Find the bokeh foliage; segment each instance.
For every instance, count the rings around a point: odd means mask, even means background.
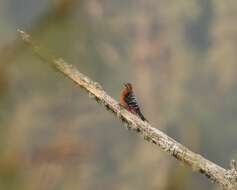
[[[53,53],[60,56],[100,83],[113,97],[118,98],[122,83],[129,81],[133,83],[139,100],[146,116],[154,126],[160,127],[170,135],[190,148],[222,166],[227,167],[230,159],[236,158],[237,152],[236,128],[237,100],[236,71],[237,27],[235,23],[237,16],[237,2],[233,0],[222,1],[200,0],[110,0],[56,0],[52,1],[22,0],[2,0],[0,4],[0,130],[0,189],[84,189],[116,189],[120,190],[133,189],[158,189],[162,190],[215,189],[206,179],[198,174],[194,174],[188,169],[133,134],[120,127],[121,123],[88,98],[86,94],[43,61],[34,56],[17,38],[16,28],[24,28],[33,35],[37,42]]]

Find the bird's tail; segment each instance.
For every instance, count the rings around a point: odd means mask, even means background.
[[[139,109],[137,113],[138,115],[143,121],[147,121],[148,123],[148,121],[143,115]]]

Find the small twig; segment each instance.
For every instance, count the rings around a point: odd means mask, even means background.
[[[237,182],[237,164],[236,160],[231,160],[230,164],[230,168],[231,169],[227,170],[226,174],[226,178],[227,178],[232,182],[230,183],[236,184]]]
[[[237,183],[233,180],[235,176],[227,170],[218,165],[191,151],[187,148],[174,140],[161,131],[153,127],[148,123],[141,120],[136,116],[127,111],[119,106],[118,102],[108,95],[97,82],[92,81],[92,80],[78,71],[74,66],[67,64],[64,60],[60,58],[56,58],[49,54],[43,51],[41,48],[34,44],[29,34],[25,33],[24,31],[18,30],[21,36],[22,40],[28,44],[35,52],[41,58],[49,62],[53,65],[67,77],[86,90],[90,97],[95,99],[98,102],[105,106],[107,110],[111,111],[119,118],[123,121],[128,129],[131,129],[142,135],[144,139],[155,144],[159,147],[164,151],[168,153],[183,163],[191,167],[194,171],[198,171],[206,176],[213,182],[219,185],[222,189],[229,190],[237,190]],[[236,169],[236,163],[234,168]]]
[[[237,164],[236,160],[231,160],[230,164],[230,168],[233,170],[237,171]]]

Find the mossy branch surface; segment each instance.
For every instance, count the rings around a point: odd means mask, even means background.
[[[30,35],[19,29],[18,31],[22,39],[39,57],[55,66],[56,69],[61,72],[67,77],[84,89],[89,95],[89,97],[94,99],[108,110],[112,112],[125,124],[126,128],[133,130],[143,136],[145,140],[152,143],[156,145],[161,149],[177,159],[178,160],[186,165],[191,167],[195,171],[199,172],[203,174],[209,179],[213,182],[217,184],[221,189],[228,190],[237,190],[237,174],[236,170],[232,168],[229,171],[216,164],[206,159],[200,155],[193,152],[164,133],[156,128],[152,127],[149,123],[143,121],[136,116],[126,110],[119,105],[117,101],[107,94],[100,84],[91,80],[90,78],[78,71],[78,69],[71,65],[67,63],[61,58],[57,58],[48,53],[34,43]]]

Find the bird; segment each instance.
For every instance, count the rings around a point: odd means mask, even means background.
[[[124,88],[123,88],[121,93],[120,98],[119,104],[126,109],[132,113],[139,116],[143,121],[147,121],[147,120],[143,115],[141,112],[140,108],[138,104],[137,99],[134,93],[132,84],[130,83],[124,83]]]

